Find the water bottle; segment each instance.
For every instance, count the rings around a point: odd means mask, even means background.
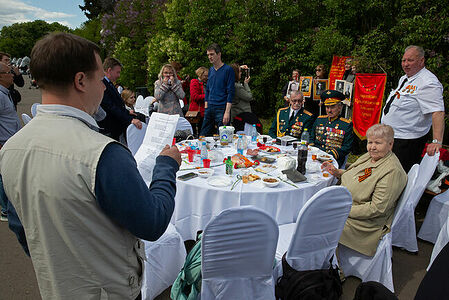
[[[237,153],[241,154],[242,155],[243,155],[244,147],[244,143],[242,135],[239,135],[237,143]]]
[[[298,148],[297,165],[297,171],[305,175],[306,171],[306,164],[307,160],[308,150],[306,143],[303,141],[301,141],[301,143]]]
[[[254,123],[252,126],[251,139],[252,143],[256,143],[257,141],[258,134],[257,131],[256,126]]]
[[[203,141],[201,147],[200,152],[201,160],[206,159],[208,159],[208,153],[206,143],[207,142]]]
[[[306,128],[304,128],[301,136],[301,143],[304,142],[305,142],[306,146],[308,146],[309,142],[309,136],[308,129]]]
[[[233,163],[231,157],[232,156],[228,156],[227,160],[225,162],[225,171],[226,175],[232,175],[233,171]]]

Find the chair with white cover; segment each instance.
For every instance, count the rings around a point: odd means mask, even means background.
[[[145,247],[146,258],[141,290],[142,294],[142,299],[147,300],[152,300],[173,284],[183,266],[186,256],[186,252],[182,237],[180,235],[172,224],[169,224],[164,234],[155,242],[151,242],[143,240]]]
[[[193,135],[193,130],[191,125],[189,121],[183,117],[179,117],[176,129],[175,131],[182,130],[189,130],[191,135]]]
[[[149,96],[144,98],[142,95],[139,95],[136,100],[134,107],[135,112],[137,112],[141,113],[147,117],[149,117],[149,111],[150,105],[152,102],[154,98],[155,97]]]
[[[340,244],[338,248],[340,266],[346,276],[354,276],[360,278],[362,282],[373,281],[381,283],[390,290],[394,292],[392,268],[392,233],[390,232],[383,236],[378,245],[374,256],[372,257],[367,256],[345,246]],[[404,210],[408,201],[411,197],[413,186],[418,177],[419,165],[415,163],[409,171],[407,184],[402,194],[399,198],[393,219],[392,227]]]
[[[449,217],[449,190],[445,191],[445,192],[435,196],[431,201],[427,210],[425,218],[423,223],[418,234],[418,236],[420,239],[428,241],[435,244],[439,234]]]
[[[278,262],[274,271],[274,276],[275,280],[282,275],[282,257],[285,253],[286,259],[289,265],[296,270],[300,271],[322,269],[329,268],[329,262],[333,255],[335,264],[336,262],[335,251],[347,218],[349,214],[352,204],[352,197],[346,187],[340,186],[332,186],[322,189],[310,198],[302,208],[299,213],[296,223],[287,224],[279,226],[279,237],[276,252],[276,258]]]
[[[32,117],[35,117],[37,112],[37,106],[41,105],[39,104],[41,103],[33,103],[31,107],[31,113]]]
[[[407,200],[406,205],[400,216],[396,217],[391,227],[392,237],[392,245],[403,248],[410,252],[418,252],[414,212],[416,207],[422,195],[438,164],[439,158],[439,153],[437,153],[433,156],[429,156],[426,154],[423,158],[419,166],[418,174],[419,178],[413,184],[412,191],[410,195],[410,199]]]
[[[272,271],[278,235],[278,226],[274,219],[265,212],[257,208],[249,206],[242,206],[228,209],[222,212],[211,220],[206,226],[203,233],[201,249],[202,253],[202,279],[201,300],[222,299],[251,299],[258,300],[275,299],[274,290],[274,281],[272,277]]]
[[[446,221],[443,225],[439,233],[432,252],[430,262],[427,268],[428,272],[431,266],[432,266],[433,262],[440,252],[446,245],[449,241],[449,223],[447,219]]]
[[[30,116],[25,113],[24,112],[21,116],[24,124],[25,125],[30,121],[31,121],[32,118]]]
[[[126,131],[127,143],[128,147],[132,154],[134,156],[142,143],[146,132],[147,127],[147,123],[142,123],[142,128],[138,129],[134,124],[130,124],[127,129]]]

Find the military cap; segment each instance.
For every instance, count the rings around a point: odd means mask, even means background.
[[[329,106],[337,104],[344,100],[346,98],[344,94],[338,91],[334,90],[326,90],[321,93],[321,100],[324,101],[324,105],[327,106]]]

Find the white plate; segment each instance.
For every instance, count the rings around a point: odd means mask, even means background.
[[[327,154],[318,154],[317,156],[317,160],[324,161],[332,160],[332,156]]]
[[[214,170],[210,168],[203,168],[199,170],[196,173],[201,177],[207,178],[213,175],[214,174]]]
[[[228,186],[232,184],[232,180],[231,177],[225,176],[211,176],[207,181],[209,185],[217,187],[223,187]]]
[[[280,180],[276,178],[272,177],[264,177],[263,179],[262,177],[262,182],[268,187],[275,187],[279,184]],[[266,182],[265,179],[269,179],[267,178],[276,180],[276,182]]]

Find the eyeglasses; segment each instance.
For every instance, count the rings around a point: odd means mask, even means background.
[[[316,69],[316,71],[322,71],[322,69]]]
[[[13,70],[11,69],[10,71],[6,72],[0,72],[0,74],[13,74],[14,75],[15,74]]]

